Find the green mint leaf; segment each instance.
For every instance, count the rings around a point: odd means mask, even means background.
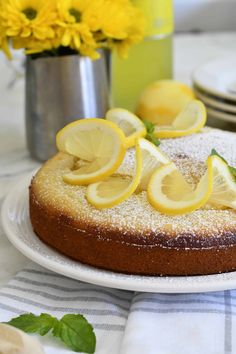
[[[81,315],[71,314],[67,314],[61,318],[61,320],[56,323],[53,330],[53,335],[60,338],[66,345],[74,351],[77,352],[94,353],[96,345],[96,338],[92,327],[85,318],[85,317]]]
[[[159,142],[161,141],[152,134],[147,134],[146,137],[146,139],[153,143],[154,145],[159,146],[161,142]]]
[[[91,354],[95,352],[96,342],[96,337],[94,333],[93,328],[84,317],[85,316],[73,314],[68,314],[64,316],[60,320],[48,314],[43,313],[39,316],[30,313],[28,314],[24,314],[10,320],[7,324],[8,324],[22,330],[27,333],[37,333],[43,336],[51,330],[54,336],[60,339],[71,349],[76,352],[83,352]]]
[[[154,124],[146,120],[143,120],[143,122],[146,128],[148,134],[152,134],[154,132],[155,126]]]
[[[153,135],[155,129],[155,125],[152,123],[146,120],[143,121],[143,122],[146,128],[147,132],[146,136],[145,138],[154,144],[154,145],[159,146],[161,142],[160,141],[158,138],[156,138],[154,134]]]
[[[236,168],[232,166],[230,166],[226,160],[214,149],[212,149],[211,152],[211,156],[215,156],[213,155],[217,156],[223,160],[227,165],[230,171],[230,172],[235,179],[236,181]]]
[[[37,316],[31,313],[27,314],[24,314],[12,319],[8,322],[6,323],[8,324],[22,330],[27,333],[36,333],[36,332],[43,336],[49,332],[55,325],[55,321],[56,323],[57,319],[47,314],[43,313],[39,316]]]

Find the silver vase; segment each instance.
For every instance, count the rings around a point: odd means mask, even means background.
[[[55,138],[56,134],[62,127],[71,122],[78,119],[93,117],[104,117],[109,105],[108,79],[107,75],[106,62],[103,54],[100,60],[93,61],[88,58],[77,55],[71,55],[62,57],[39,58],[34,60],[28,57],[26,64],[26,85],[25,106],[27,143],[31,156],[37,160],[44,161],[51,157],[56,151]]]

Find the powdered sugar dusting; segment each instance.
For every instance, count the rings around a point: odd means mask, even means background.
[[[204,128],[201,133],[196,134],[176,139],[167,139],[161,144],[161,148],[170,158],[174,159],[176,154],[185,154],[189,157],[196,161],[204,162],[207,158],[213,148],[219,153],[231,164],[236,164],[236,134],[234,133],[208,128]]]

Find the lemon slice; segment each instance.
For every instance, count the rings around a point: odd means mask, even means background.
[[[191,212],[203,206],[207,201],[212,191],[212,182],[213,178],[212,165],[211,161],[212,157],[209,157],[207,163],[207,171],[200,180],[195,190],[186,182],[182,174],[177,169],[174,163],[164,165],[155,171],[150,180],[148,187],[148,199],[151,205],[160,212],[165,214],[176,215]]]
[[[140,192],[144,190],[147,190],[148,184],[151,176],[156,169],[162,165],[167,164],[171,162],[167,156],[157,147],[154,144],[147,140],[143,138],[142,138],[140,139],[139,140],[139,144],[141,149],[142,155],[142,174],[140,183],[137,189],[137,192]]]
[[[236,183],[235,179],[230,172],[227,163],[223,161],[220,157],[216,156],[211,156],[211,159],[213,171],[213,188],[211,196],[210,194],[209,202],[212,204],[236,209]]]
[[[198,131],[203,128],[206,123],[206,110],[204,105],[201,101],[197,100],[193,100],[188,103],[183,111],[178,115],[170,126],[155,126],[154,135],[158,138],[171,138],[183,136],[192,134]]]
[[[88,186],[86,196],[88,201],[94,206],[98,209],[109,208],[119,204],[124,201],[132,195],[136,189],[139,183],[141,178],[142,168],[142,156],[141,149],[138,142],[136,145],[136,165],[133,178],[132,176],[115,174],[109,177],[102,181],[92,184]]]
[[[136,139],[140,138],[145,136],[147,132],[144,123],[135,115],[129,111],[124,109],[119,108],[115,108],[110,110],[106,113],[106,119],[115,123],[124,133],[126,137],[126,147],[129,148],[135,145]]]
[[[125,136],[121,129],[120,129],[112,122],[101,119],[92,118],[90,119],[82,119],[72,123],[63,128],[57,135],[56,140],[58,149],[79,158],[78,164],[78,168],[63,176],[64,181],[71,184],[82,185],[96,182],[112,174],[120,165],[123,160],[126,151],[125,144]]]

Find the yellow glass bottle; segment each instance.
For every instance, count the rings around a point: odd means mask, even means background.
[[[133,0],[133,3],[142,10],[147,20],[145,40],[131,48],[127,59],[122,59],[114,52],[111,58],[111,90],[112,106],[125,108],[134,111],[140,95],[145,87],[152,82],[162,79],[168,79],[172,78],[172,44],[173,22],[173,5],[172,0]]]

